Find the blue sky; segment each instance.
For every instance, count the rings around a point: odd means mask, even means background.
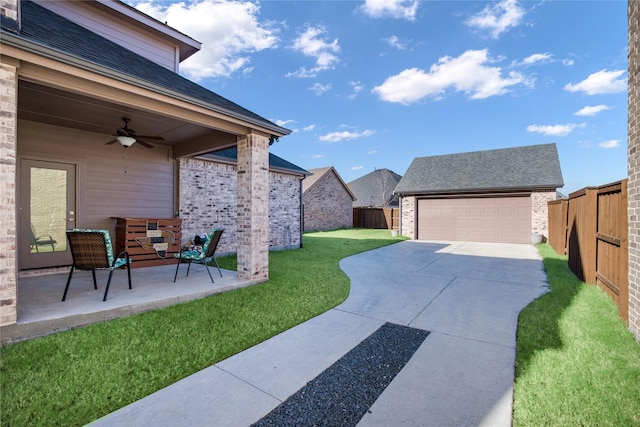
[[[218,1],[208,0],[175,2],[153,1],[129,3],[203,43],[202,50],[181,64],[181,73],[205,87],[293,131],[271,147],[271,152],[305,169],[333,166],[347,183],[381,167],[403,175],[414,157],[550,143],[557,143],[565,185],[560,191],[566,194],[586,186],[609,183],[626,177],[627,115],[627,2],[622,0],[598,1],[418,1],[396,0],[356,1]]]

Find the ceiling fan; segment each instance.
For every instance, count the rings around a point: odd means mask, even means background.
[[[105,144],[110,145],[118,142],[125,147],[128,147],[132,145],[136,142],[143,146],[147,148],[154,148],[154,146],[149,143],[144,141],[143,139],[161,141],[165,138],[157,136],[137,135],[133,129],[128,128],[128,124],[131,120],[130,118],[124,117],[122,119],[124,122],[124,127],[117,129],[117,137],[110,141]]]

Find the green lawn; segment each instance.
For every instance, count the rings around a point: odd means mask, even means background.
[[[0,354],[0,417],[2,426],[22,426],[83,425],[290,328],[339,304],[348,296],[349,279],[338,267],[339,260],[354,254],[403,240],[397,237],[393,238],[388,230],[340,230],[305,234],[302,249],[269,253],[270,280],[265,283],[187,303],[4,347]],[[234,256],[219,259],[220,267],[236,270]]]
[[[614,303],[601,289],[581,283],[568,269],[566,257],[558,256],[548,244],[538,246],[548,274],[551,292],[539,298],[523,310],[520,315],[517,339],[516,378],[514,393],[514,426],[640,426],[640,348],[619,317]]]
[[[367,230],[345,230],[304,235],[304,249],[270,253],[270,282],[200,300],[4,347],[0,351],[0,417],[2,426],[82,425],[102,416],[327,310],[342,302],[348,294],[349,282],[338,266],[339,260],[350,255],[402,240],[390,237],[389,231]],[[514,400],[514,426],[623,426],[640,425],[640,349],[617,315],[616,308],[604,292],[582,283],[568,270],[566,258],[557,256],[548,245],[539,245],[549,277],[551,292],[534,301],[520,315],[518,330]],[[218,260],[223,268],[235,269],[235,258],[229,257]]]

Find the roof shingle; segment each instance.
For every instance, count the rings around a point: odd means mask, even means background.
[[[375,207],[398,206],[398,201],[397,196],[394,196],[394,191],[402,176],[388,169],[378,169],[348,183],[348,186],[354,194],[356,198],[353,204],[354,207]]]
[[[288,129],[283,128],[256,114],[154,62],[147,59],[57,14],[30,1],[24,0],[21,4],[21,26],[17,36],[22,39],[111,70],[119,74],[150,83],[169,92],[181,95],[209,106],[215,110],[220,110],[253,123],[277,130],[284,134],[291,133]]]
[[[396,192],[403,195],[433,193],[457,193],[483,191],[516,190],[523,189],[554,189],[564,186],[556,144],[538,145],[436,156],[415,158],[396,188]]]

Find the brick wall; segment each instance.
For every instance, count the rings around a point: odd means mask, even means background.
[[[186,243],[196,235],[207,232],[214,226],[225,228],[224,233],[219,244],[217,252],[221,254],[237,252],[237,169],[236,165],[204,160],[183,158],[179,160],[180,187],[179,192],[179,217],[183,219],[183,243]],[[269,176],[269,249],[300,248],[300,178],[294,175],[270,171]]]
[[[533,233],[540,234],[548,238],[549,234],[548,227],[548,201],[556,200],[557,195],[556,191],[542,191],[540,192],[533,192],[531,195],[531,232]]]
[[[270,172],[269,179],[269,244],[271,249],[280,249],[299,248],[301,243],[301,177],[282,173]]]
[[[411,196],[409,197],[401,197],[400,201],[401,215],[401,227],[400,234],[407,237],[411,239],[416,239],[415,230],[416,199],[416,197]]]
[[[304,214],[304,231],[330,230],[341,228],[353,228],[353,200],[334,172],[329,172],[324,175],[311,187],[303,194]]]
[[[0,0],[0,14],[12,20],[17,21],[18,19],[18,0]]]
[[[640,124],[638,115],[640,104],[639,84],[640,75],[639,62],[640,48],[639,44],[640,32],[640,2],[629,0],[628,4],[629,30],[628,69],[628,215],[629,236],[628,234],[629,268],[628,280],[629,284],[629,302],[628,306],[629,322],[629,329],[635,336],[637,341],[640,342]]]
[[[17,220],[15,200],[16,186],[17,97],[17,69],[10,65],[4,63],[0,65],[0,221],[0,326],[16,323],[17,317],[16,239]]]

